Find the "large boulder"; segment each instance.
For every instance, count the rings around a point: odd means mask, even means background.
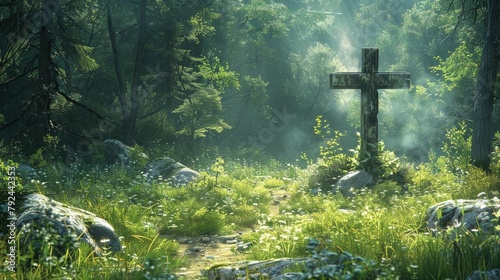
[[[493,200],[481,199],[471,200],[460,199],[456,200],[448,200],[429,207],[426,213],[425,220],[427,227],[432,230],[436,230],[445,229],[449,227],[457,227],[462,226],[469,230],[480,229],[487,232],[493,232],[497,223],[494,221],[496,212],[500,211],[500,200]]]
[[[353,196],[360,190],[373,186],[375,182],[373,176],[368,173],[364,171],[350,171],[345,175],[338,180],[335,186],[334,192],[339,192],[343,195],[349,197]]]
[[[21,236],[21,240],[26,244],[22,246],[26,248],[30,245],[35,247],[40,246],[40,238],[44,238],[40,233],[42,230],[46,235],[58,235],[54,238],[59,241],[66,240],[71,236],[75,242],[84,242],[88,244],[98,253],[102,252],[104,249],[116,252],[122,249],[121,243],[113,228],[108,222],[92,213],[85,210],[70,206],[54,200],[40,194],[28,194],[23,198],[24,200],[20,207],[16,223],[16,227]],[[54,244],[59,252],[64,252],[68,245],[61,241],[61,244]],[[68,244],[75,248],[73,244]],[[51,231],[47,234],[47,230]]]
[[[168,157],[162,157],[154,160],[147,165],[145,171],[147,175],[148,180],[151,181],[162,180],[170,182],[174,187],[178,187],[189,183],[193,181],[199,176],[198,172],[183,165]]]

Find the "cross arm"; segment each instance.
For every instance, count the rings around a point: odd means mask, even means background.
[[[370,83],[374,83],[374,86],[378,89],[387,89],[410,88],[410,73],[406,72],[378,72],[373,74],[369,73],[351,72],[339,72],[330,74],[330,89],[359,89]]]
[[[330,89],[356,89],[361,88],[365,84],[364,80],[368,79],[369,76],[366,74],[358,72],[339,72],[330,74]]]
[[[376,85],[377,89],[391,89],[410,88],[410,73],[406,72],[380,72],[375,74]]]

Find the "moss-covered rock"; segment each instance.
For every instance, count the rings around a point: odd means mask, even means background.
[[[199,175],[199,173],[168,157],[162,157],[154,160],[147,165],[145,169],[145,172],[147,175],[148,180],[153,181],[161,179],[162,180],[170,182],[174,187],[178,187],[189,183],[195,180]]]
[[[445,229],[449,227],[457,227],[462,226],[469,230],[478,229],[488,232],[493,232],[497,223],[498,218],[494,215],[500,210],[500,200],[490,200],[482,199],[472,200],[460,199],[458,200],[448,200],[434,205],[429,208],[426,213],[425,220],[427,227],[432,230],[436,230]]]
[[[78,247],[73,244],[68,244],[68,242],[84,242],[90,245],[96,252],[100,252],[104,249],[117,252],[121,250],[121,243],[112,226],[106,221],[87,211],[61,203],[40,194],[29,194],[24,197],[24,201],[19,209],[19,212],[16,223],[16,227],[20,235],[20,240],[24,243],[23,248],[36,248],[43,243],[47,241],[48,235],[56,241],[54,243],[56,252],[64,253],[70,247]],[[46,236],[42,236],[41,233],[46,233]],[[73,240],[67,238],[71,236]],[[64,242],[57,243],[64,240]]]

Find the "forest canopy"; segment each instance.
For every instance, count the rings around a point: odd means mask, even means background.
[[[380,48],[380,71],[404,70],[411,73],[411,88],[407,90],[380,90],[379,132],[387,148],[416,161],[425,160],[430,151],[439,153],[447,130],[462,123],[472,128],[475,90],[480,67],[488,15],[485,1],[462,1],[463,5],[447,0],[436,1],[426,0],[315,0],[273,1],[267,0],[219,1],[104,0],[43,0],[39,1],[3,1],[0,6],[0,100],[1,146],[31,156],[43,145],[55,142],[61,155],[86,152],[93,142],[111,138],[120,140],[127,144],[165,150],[183,157],[193,157],[205,151],[240,150],[261,152],[285,160],[296,160],[303,151],[315,156],[322,138],[315,134],[313,128],[319,115],[330,124],[330,128],[345,134],[342,145],[349,149],[356,148],[360,121],[359,93],[354,90],[329,90],[328,74],[338,71],[359,71],[360,48],[374,46]],[[499,130],[498,114],[493,110],[491,131]]]

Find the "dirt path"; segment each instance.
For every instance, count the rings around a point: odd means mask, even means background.
[[[241,243],[241,236],[244,232],[239,232],[232,235],[224,236],[181,237],[177,238],[179,244],[178,255],[188,259],[188,266],[177,271],[175,274],[183,279],[199,279],[203,276],[201,272],[215,265],[226,264],[233,264],[245,260],[244,253],[238,252],[237,247],[245,245]],[[274,200],[270,207],[269,215],[274,216],[279,214],[279,205],[287,198],[285,190],[274,190],[271,194]]]
[[[209,268],[214,265],[219,264],[231,264],[243,260],[244,256],[234,251],[236,245],[216,242],[211,242],[207,244],[198,242],[197,243],[187,244],[180,244],[179,249],[179,255],[186,257],[189,262],[188,266],[177,273],[178,276],[182,276],[183,279],[197,279],[202,277],[202,271]]]

